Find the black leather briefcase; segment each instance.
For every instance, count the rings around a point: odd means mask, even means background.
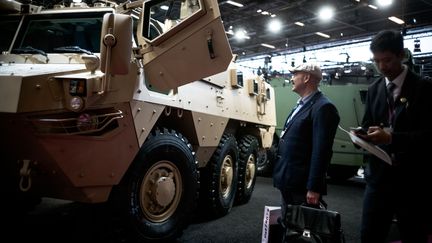
[[[295,243],[344,243],[345,241],[343,231],[341,225],[341,216],[338,212],[325,209],[326,208],[316,208],[303,205],[287,205],[285,213],[285,222],[284,222],[286,229],[285,231],[284,242]]]

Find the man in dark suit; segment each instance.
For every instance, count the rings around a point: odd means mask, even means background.
[[[273,178],[274,186],[281,191],[282,199],[282,216],[284,216],[284,209],[287,204],[300,204],[304,203],[316,205],[322,200],[322,196],[327,194],[326,179],[326,173],[333,153],[332,149],[335,133],[340,120],[336,107],[317,89],[322,78],[322,73],[320,67],[315,64],[305,63],[289,71],[293,72],[292,83],[292,90],[299,95],[298,105],[288,117],[281,135],[278,147],[278,158],[274,166],[273,173]]]
[[[378,145],[388,153],[392,159],[392,165],[388,164],[376,157],[371,155],[365,171],[366,186],[363,205],[361,232],[362,243],[386,242],[391,225],[395,215],[401,238],[403,243],[420,243],[427,242],[427,224],[430,219],[430,211],[432,207],[430,201],[425,201],[425,197],[430,194],[431,186],[430,182],[431,164],[430,154],[432,134],[432,118],[431,114],[432,102],[432,83],[421,78],[403,64],[404,54],[403,37],[399,31],[386,30],[377,34],[372,40],[370,47],[375,64],[383,76],[370,85],[367,92],[365,112],[362,123],[363,129],[367,131],[366,135],[357,134],[366,140]]]

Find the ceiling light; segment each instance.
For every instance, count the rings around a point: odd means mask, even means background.
[[[234,35],[237,40],[249,39],[251,38],[247,35],[247,31],[242,29],[240,29],[236,31]]]
[[[273,18],[276,17],[276,14],[271,14],[272,19]]]
[[[377,1],[378,5],[385,7],[391,5],[393,1],[391,0],[379,0]]]
[[[388,17],[388,19],[396,23],[401,25],[405,23],[403,20],[398,18],[394,16],[390,16],[392,17]]]
[[[274,20],[272,20],[268,25],[269,30],[274,33],[278,33],[282,29],[282,25],[280,21],[276,19]]]
[[[233,1],[226,1],[226,3],[230,4],[237,7],[243,7],[244,5],[240,3]]]
[[[374,5],[370,4],[367,6],[369,7],[376,10],[377,8],[378,10],[378,7]]]
[[[230,35],[234,35],[234,33],[232,29],[227,30],[229,31],[225,31],[225,33]]]
[[[169,9],[170,8],[166,5],[162,5],[161,4],[160,9],[165,10],[165,11]]]
[[[296,22],[293,24],[295,24],[302,27],[304,26],[304,23],[300,22]]]
[[[330,36],[321,32],[316,32],[314,33],[322,37],[326,38],[330,38]]]
[[[327,6],[327,7],[320,8],[322,9],[319,11],[319,15],[320,19],[325,20],[329,20],[333,17],[334,13],[334,10],[330,7]]]
[[[263,10],[259,9],[258,8],[257,13],[261,13],[262,11]]]
[[[263,15],[269,15],[269,12],[268,11],[264,11],[260,13]]]
[[[261,43],[261,46],[267,47],[268,48],[275,49],[275,46],[269,44]]]

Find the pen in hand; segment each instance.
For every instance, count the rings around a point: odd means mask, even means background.
[[[367,130],[366,134],[358,135],[360,137],[375,144],[390,144],[392,140],[392,135],[390,131],[387,131],[383,128],[379,126],[370,126]]]

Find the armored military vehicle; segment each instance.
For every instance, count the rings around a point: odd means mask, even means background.
[[[340,125],[346,129],[359,126],[364,112],[364,103],[368,85],[379,75],[372,63],[359,62],[341,63],[322,67],[323,75],[323,79],[320,86],[320,90],[334,103],[338,110],[341,119]],[[334,140],[332,160],[328,172],[328,176],[335,180],[342,181],[350,178],[356,175],[358,171],[364,164],[364,157],[365,151],[355,148],[348,135],[342,131],[338,129]],[[269,152],[269,160],[265,161],[259,161],[258,168],[260,174],[270,174],[275,158],[274,154],[286,117],[299,98],[298,94],[292,91],[289,77],[285,78],[273,78],[268,81],[274,87],[276,96],[276,102],[277,124],[273,148]]]
[[[87,203],[108,202],[124,230],[117,230],[133,241],[166,241],[176,238],[188,224],[192,215],[198,207],[203,213],[217,217],[227,214],[235,203],[248,203],[253,192],[256,178],[256,164],[271,146],[276,124],[274,89],[260,77],[245,77],[237,69],[221,20],[217,0],[150,0],[129,2],[118,5],[104,6],[105,1],[89,6],[83,3],[74,3],[69,6],[57,5],[52,9],[20,4],[15,1],[2,2],[0,21],[2,32],[0,66],[0,139],[3,202],[15,207],[27,205],[42,197],[55,198]]]

